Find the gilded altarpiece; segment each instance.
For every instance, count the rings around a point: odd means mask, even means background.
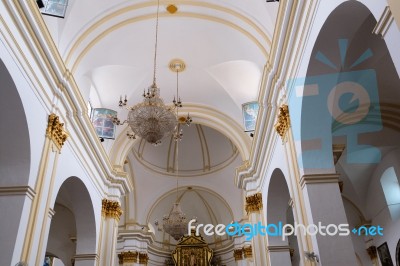
[[[192,235],[182,237],[172,255],[175,265],[176,266],[209,266],[213,255],[213,251],[209,248],[207,243],[204,240],[202,236],[196,236],[193,232]]]

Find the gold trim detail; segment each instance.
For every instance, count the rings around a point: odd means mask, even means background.
[[[167,6],[166,9],[170,14],[174,14],[178,11],[178,7],[176,5],[172,4],[171,4]]]
[[[236,249],[232,252],[234,253],[234,257],[235,261],[242,260],[243,260],[243,249]]]
[[[68,136],[64,129],[64,124],[59,122],[59,117],[53,113],[49,115],[48,121],[48,125],[46,131],[46,136],[50,138],[58,148],[60,151]]]
[[[147,265],[149,258],[148,254],[146,253],[139,253],[138,257],[139,259],[139,264],[143,264]]]
[[[247,246],[243,248],[244,256],[244,258],[251,258],[253,257],[252,250],[252,246],[250,245],[251,246]]]
[[[246,197],[246,204],[245,209],[247,213],[248,214],[253,212],[257,212],[261,210],[262,210],[263,206],[262,201],[262,194],[260,193],[256,193],[256,194]]]
[[[138,252],[136,251],[129,251],[125,252],[121,252],[119,255],[118,253],[119,263],[120,264],[127,263],[136,263],[137,261],[138,256]]]
[[[102,214],[103,216],[113,218],[119,221],[120,217],[122,214],[120,203],[116,201],[106,200],[108,199],[103,199],[102,202]]]
[[[371,246],[365,250],[367,251],[367,252],[372,262],[373,261],[376,259],[377,259],[377,250],[376,246]]]
[[[278,120],[274,127],[279,135],[280,135],[283,140],[286,133],[290,126],[290,122],[289,111],[288,105],[285,105],[285,104],[280,107],[279,108]]]

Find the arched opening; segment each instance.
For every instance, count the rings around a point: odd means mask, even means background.
[[[62,185],[57,195],[54,207],[55,214],[52,219],[50,229],[46,250],[46,254],[50,254],[54,257],[59,258],[65,266],[73,265],[75,256],[91,254],[96,254],[96,226],[93,207],[90,195],[83,182],[78,177],[69,177]]]
[[[397,149],[400,129],[400,109],[398,103],[400,82],[399,77],[384,39],[372,32],[377,23],[376,19],[368,8],[358,1],[346,1],[335,9],[329,16],[321,29],[313,49],[306,77],[296,82],[304,85],[301,100],[301,131],[300,135],[302,154],[302,162],[306,172],[316,169],[332,173],[338,173],[343,184],[342,196],[346,198],[345,207],[347,219],[351,227],[366,225],[382,225],[387,230],[384,237],[375,237],[374,244],[378,246],[387,240],[390,249],[394,249],[393,238],[399,238],[394,229],[398,223],[390,222],[389,209],[385,203],[385,194],[383,190],[380,177],[390,165],[383,166],[383,160],[390,153]],[[366,251],[366,240],[361,237],[352,235],[353,246],[363,265],[370,265],[370,259]]]
[[[287,224],[295,225],[295,221],[292,208],[290,204],[290,195],[286,180],[284,175],[280,169],[275,169],[271,177],[268,189],[266,219],[268,226],[272,225]],[[297,236],[293,235],[283,239],[280,235],[275,236],[268,233],[268,248],[271,265],[280,265],[284,266],[289,265],[300,265],[300,253],[298,245]]]
[[[398,83],[399,78],[387,48],[385,41],[379,36],[372,33],[377,22],[367,7],[356,1],[346,1],[335,9],[329,16],[320,31],[312,52],[306,76],[292,81],[295,92],[291,98],[291,109],[301,111],[299,133],[295,136],[301,143],[301,162],[306,172],[316,169],[334,172],[334,162],[332,154],[332,144],[342,142],[346,144],[346,153],[351,156],[347,158],[354,163],[377,163],[382,156],[375,142],[368,142],[368,136],[380,132],[386,122],[392,125],[397,122],[393,115],[398,111],[395,99],[399,96]]]
[[[391,168],[386,169],[382,176],[380,180],[385,197],[387,206],[389,210],[392,220],[395,221],[400,218],[400,189],[399,180],[395,172],[395,171],[394,167],[389,167]]]
[[[32,192],[27,186],[29,178],[31,159],[30,141],[27,121],[24,108],[15,84],[8,70],[2,60],[0,60],[0,120],[2,124],[1,128],[0,149],[0,209],[4,215],[2,217],[2,225],[0,229],[0,239],[7,240],[0,243],[0,265],[10,265],[12,260],[13,253],[17,253],[23,244],[15,243],[19,233],[22,233],[20,221],[22,221],[23,209],[29,200],[27,196]]]

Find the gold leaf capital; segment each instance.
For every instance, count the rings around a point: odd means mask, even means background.
[[[48,125],[46,131],[46,136],[52,140],[60,151],[65,142],[68,136],[64,129],[64,124],[60,122],[59,117],[53,113],[49,115],[48,120]]]
[[[119,202],[115,201],[107,200],[108,199],[103,199],[102,202],[102,215],[105,215],[103,216],[113,218],[119,221],[120,217],[122,214],[121,206],[120,206]]]
[[[246,197],[246,205],[245,209],[247,213],[248,214],[252,212],[257,212],[261,210],[262,210],[263,206],[262,201],[262,194],[260,193],[256,193],[256,194]]]
[[[283,140],[285,137],[285,135],[290,126],[290,121],[289,110],[288,105],[285,105],[285,104],[280,107],[279,106],[279,110],[277,122],[274,126],[277,132],[281,137]]]

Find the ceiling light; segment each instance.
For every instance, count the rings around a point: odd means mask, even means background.
[[[133,106],[127,108],[129,111],[127,120],[121,123],[117,117],[114,118],[114,124],[121,125],[127,122],[133,132],[133,133],[128,132],[127,135],[130,139],[134,139],[138,136],[144,139],[148,142],[154,145],[160,144],[163,138],[168,135],[173,134],[175,139],[180,139],[183,135],[179,131],[178,110],[182,107],[182,103],[178,94],[178,87],[176,97],[173,102],[173,106],[170,107],[165,105],[163,100],[160,96],[160,90],[157,86],[156,81],[157,51],[158,37],[159,9],[159,0],[158,0],[156,21],[155,38],[154,66],[153,71],[153,83],[148,89],[143,92],[143,101]],[[127,98],[125,95],[125,99],[120,98],[119,107],[126,107],[127,103]],[[190,125],[191,119],[189,115],[186,120]]]

